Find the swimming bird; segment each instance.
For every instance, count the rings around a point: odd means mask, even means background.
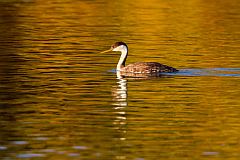
[[[161,64],[157,62],[138,62],[125,66],[126,61],[128,54],[128,47],[126,43],[122,42],[117,42],[113,44],[110,49],[102,52],[100,53],[104,53],[112,51],[117,51],[121,52],[121,55],[116,68],[117,71],[128,73],[151,74],[166,72],[170,73],[179,71],[177,69],[166,65]]]

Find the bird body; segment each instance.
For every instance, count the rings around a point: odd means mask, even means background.
[[[143,74],[162,73],[165,72],[171,73],[172,72],[177,72],[178,70],[172,67],[155,62],[138,62],[125,66],[126,61],[128,54],[128,48],[125,42],[117,42],[113,44],[109,50],[102,52],[103,53],[111,51],[117,51],[121,52],[121,55],[116,68],[117,71],[128,73]]]
[[[126,66],[121,68],[120,71],[124,72],[137,73],[147,74],[152,73],[170,72],[177,72],[178,70],[172,67],[155,62],[135,62],[137,63],[130,64]]]

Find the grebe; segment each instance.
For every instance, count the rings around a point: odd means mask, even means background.
[[[122,42],[117,42],[113,44],[110,49],[102,52],[100,53],[104,53],[112,51],[120,51],[121,53],[121,55],[116,68],[117,71],[129,73],[137,73],[146,74],[159,73],[166,72],[170,73],[173,72],[177,72],[178,70],[172,67],[155,62],[138,62],[125,66],[125,64],[128,54],[128,47],[126,43]]]

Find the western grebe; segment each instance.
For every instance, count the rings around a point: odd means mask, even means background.
[[[169,72],[167,73],[177,72],[178,70],[172,67],[155,62],[138,62],[125,66],[125,64],[128,54],[128,47],[126,43],[122,42],[117,42],[113,44],[110,49],[102,52],[100,53],[104,53],[112,51],[120,51],[121,53],[121,55],[117,65],[116,70],[119,71],[129,73],[134,73],[149,74],[156,73]]]

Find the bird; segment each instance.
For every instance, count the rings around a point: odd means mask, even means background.
[[[126,43],[122,42],[115,42],[112,46],[111,44],[111,48],[105,51],[101,52],[102,53],[110,52],[113,51],[117,52],[121,52],[121,54],[120,58],[116,67],[116,71],[120,71],[122,73],[126,73],[143,74],[148,74],[165,73],[169,73],[178,72],[178,70],[177,69],[157,62],[138,62],[127,65],[125,65],[128,54],[128,47]]]

